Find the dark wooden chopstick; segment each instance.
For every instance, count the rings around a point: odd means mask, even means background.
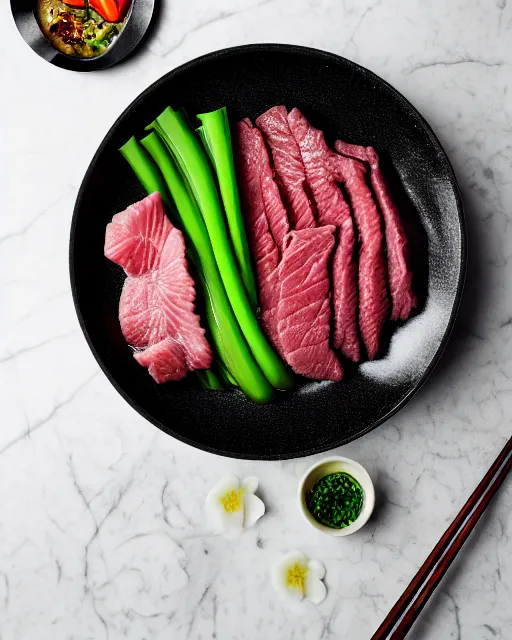
[[[491,467],[415,576],[409,585],[374,635],[371,640],[402,640],[406,635],[447,570],[506,477],[512,466],[512,439],[511,437]]]

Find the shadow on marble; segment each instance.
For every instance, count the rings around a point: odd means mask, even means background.
[[[370,528],[373,529],[373,534],[379,525],[385,524],[386,517],[389,507],[389,501],[387,493],[379,481],[378,472],[374,477],[375,503],[374,509],[368,524],[371,525],[363,530],[366,531]]]
[[[265,506],[265,516],[273,515],[278,510],[274,507],[272,503],[272,499],[269,495],[262,483],[260,482],[257,489],[256,494],[263,502]]]

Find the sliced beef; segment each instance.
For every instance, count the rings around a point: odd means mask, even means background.
[[[277,173],[279,184],[289,211],[291,227],[297,229],[311,228],[316,226],[313,206],[305,190],[306,178],[304,165],[297,142],[289,127],[286,106],[276,106],[259,116],[256,120],[256,125],[264,134],[271,151],[274,167]]]
[[[329,225],[318,228],[291,231],[285,238],[282,259],[279,267],[280,297],[277,312],[277,325],[283,352],[286,360],[295,372],[313,379],[339,381],[343,375],[341,364],[329,344],[331,312],[330,295],[330,282],[328,265],[335,242],[334,238],[335,226]]]
[[[235,154],[243,208],[247,222],[247,228],[256,264],[262,314],[262,324],[281,355],[297,373],[316,379],[339,380],[342,376],[342,369],[337,357],[329,345],[330,323],[330,286],[328,266],[334,243],[334,226],[293,231],[285,235],[279,249],[275,236],[271,233],[270,224],[272,219],[282,219],[286,214],[276,182],[269,179],[272,172],[266,147],[260,131],[245,120],[237,124],[235,137]]]
[[[188,272],[185,254],[185,244],[181,232],[172,225],[165,214],[160,194],[155,193],[114,216],[111,223],[107,225],[104,251],[106,257],[123,267],[128,275],[124,284],[119,306],[119,316],[122,332],[128,343],[139,349],[134,355],[138,362],[146,366],[153,377],[159,383],[183,378],[189,370],[206,369],[211,365],[212,354],[199,319],[194,310],[195,294],[194,282]]]
[[[389,298],[387,288],[386,262],[384,250],[384,241],[381,218],[366,180],[364,164],[351,158],[347,158],[331,152],[329,161],[336,180],[343,182],[349,195],[359,235],[360,243],[358,277],[359,281],[359,327],[370,361],[376,357],[379,347],[383,327],[388,316],[389,306]]]
[[[276,318],[277,305],[279,292],[277,279],[280,256],[277,241],[270,229],[270,220],[274,221],[274,226],[281,245],[288,228],[286,211],[282,203],[279,191],[274,180],[267,151],[260,131],[252,126],[250,120],[246,119],[237,123],[234,137],[235,155],[242,205],[246,220],[249,239],[255,261],[261,310],[261,321],[266,332],[278,350],[281,351]]]
[[[364,147],[337,141],[335,146],[338,152],[344,155],[368,162],[371,170],[371,183],[384,218],[388,260],[388,273],[392,302],[391,320],[406,320],[417,305],[417,301],[412,288],[412,273],[408,267],[408,246],[407,237],[397,208],[392,199],[385,179],[380,166],[379,158],[373,147]]]
[[[239,160],[238,164],[244,165],[244,171],[249,172],[252,181],[257,178],[260,184],[260,188],[264,196],[263,202],[270,230],[279,251],[282,245],[284,237],[289,230],[288,214],[282,202],[281,197],[270,162],[268,152],[261,132],[246,118],[237,124],[238,143],[240,152],[238,156]]]
[[[350,209],[326,159],[331,152],[325,142],[323,132],[311,126],[299,109],[295,108],[290,113],[288,117],[290,128],[299,146],[310,188],[316,203],[319,224],[324,225],[332,224],[339,228],[339,243],[335,253],[332,265],[334,322],[334,345],[349,359],[356,362],[360,359],[360,348],[357,323],[357,256],[355,250],[355,233]]]

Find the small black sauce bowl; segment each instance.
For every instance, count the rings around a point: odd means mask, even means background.
[[[69,56],[58,51],[46,38],[41,30],[34,12],[37,0],[11,0],[11,8],[15,23],[21,35],[27,44],[41,57],[52,64],[64,69],[81,72],[105,69],[116,64],[131,54],[140,43],[149,27],[153,16],[156,0],[133,0],[133,4],[125,26],[115,43],[104,53],[97,57],[88,59]]]

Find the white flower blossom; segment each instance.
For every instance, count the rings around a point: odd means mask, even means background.
[[[262,500],[254,494],[258,487],[258,479],[253,476],[245,478],[241,483],[235,475],[223,477],[209,492],[206,499],[206,505],[211,517],[215,522],[217,529],[224,532],[237,532],[254,525],[265,513],[265,506]]]
[[[324,565],[320,562],[315,560],[309,560],[307,556],[300,551],[293,551],[283,556],[273,568],[272,575],[272,583],[277,593],[291,600],[296,601],[308,600],[315,604],[319,604],[325,599],[327,592],[323,579],[326,573]]]

